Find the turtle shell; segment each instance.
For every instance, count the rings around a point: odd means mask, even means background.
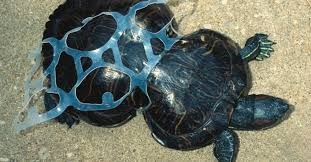
[[[144,113],[145,119],[153,133],[153,137],[161,144],[170,148],[185,150],[193,149],[207,145],[220,133],[227,128],[230,120],[231,114],[239,97],[246,85],[247,81],[246,68],[239,54],[240,47],[229,38],[219,33],[209,30],[201,30],[192,34],[184,36],[180,41],[176,43],[173,47],[160,61],[151,73],[148,79],[148,91],[152,104]]]
[[[82,22],[85,18],[97,15],[102,12],[107,11],[113,11],[118,12],[124,15],[128,12],[129,8],[141,0],[67,0],[64,4],[59,6],[49,18],[44,33],[43,39],[53,37],[60,39],[70,30],[77,27],[82,26]],[[106,92],[111,92],[115,100],[117,100],[126,94],[129,90],[130,78],[126,74],[107,68],[98,68],[89,74],[77,89],[77,97],[82,103],[102,103],[102,95]],[[68,107],[64,113],[57,118],[58,121],[65,122],[71,126],[74,122],[70,119],[76,118],[81,119],[93,125],[110,127],[119,125],[124,123],[136,115],[136,108],[140,107],[142,103],[133,101],[133,95],[131,95],[115,108],[110,110],[81,112],[73,107]],[[102,46],[108,41],[115,31],[117,26],[112,16],[102,15],[95,18],[86,25],[79,31],[69,35],[66,43],[69,47],[84,51],[94,50]],[[136,21],[137,25],[147,30],[154,32],[158,31],[171,21],[173,16],[170,10],[163,4],[155,4],[147,7],[137,12]],[[119,41],[119,46],[122,57],[123,64],[134,71],[138,72],[143,68],[146,58],[142,44],[126,39],[131,36],[130,32],[124,34]],[[62,53],[58,64],[56,67],[56,78],[57,86],[68,93],[75,84],[77,79],[77,73],[73,59],[70,55]],[[49,66],[53,58],[53,49],[51,45],[47,44],[42,44],[43,68],[45,70]],[[45,93],[45,105],[47,111],[55,107],[59,99],[56,94]],[[82,58],[81,63],[84,71],[88,69],[92,63],[90,58]],[[114,64],[113,52],[108,50],[103,59],[107,62]],[[161,49],[161,45],[158,40],[153,41],[155,51]],[[176,23],[174,20],[173,24],[176,28]],[[134,90],[135,93],[140,90]]]

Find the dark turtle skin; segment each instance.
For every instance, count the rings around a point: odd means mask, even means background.
[[[60,39],[71,29],[81,26],[84,19],[88,17],[97,15],[102,12],[107,11],[115,11],[125,15],[128,12],[129,8],[141,0],[67,0],[64,4],[60,5],[49,18],[44,33],[43,39],[53,37]],[[135,89],[133,93],[126,100],[115,109],[99,111],[80,111],[72,107],[68,107],[65,112],[55,119],[61,123],[66,123],[70,127],[81,120],[93,125],[107,127],[113,127],[121,125],[125,123],[135,116],[137,108],[141,107],[143,103],[133,101],[137,96],[133,95],[141,90]],[[89,74],[77,89],[77,97],[81,102],[90,103],[101,103],[101,96],[106,92],[111,92],[116,100],[122,97],[129,89],[129,76],[107,68],[98,68]],[[110,39],[116,28],[116,22],[111,16],[103,15],[93,20],[78,32],[69,35],[67,42],[69,47],[84,51],[98,48],[106,43]],[[138,11],[136,18],[136,23],[141,27],[153,32],[157,32],[172,20],[173,15],[167,6],[163,4],[155,4]],[[73,60],[70,56],[63,53],[56,68],[57,78],[57,85],[68,93],[74,85],[77,79],[75,67]],[[136,44],[127,40],[125,34],[120,42],[120,51],[129,53],[127,56],[122,57],[123,64],[128,67],[139,72],[142,68],[145,56],[143,52],[132,53],[128,48],[139,50],[142,48],[141,44]],[[42,45],[43,67],[44,71],[48,67],[52,60],[53,50],[49,44]],[[56,106],[59,99],[57,95],[46,93],[44,97],[46,110],[50,110]],[[89,58],[82,58],[81,61],[84,71],[92,64]],[[111,55],[105,54],[104,60],[110,63],[115,63],[111,52]],[[156,51],[161,49],[161,45],[156,39],[153,42]],[[172,30],[167,32],[173,36]],[[175,19],[172,24],[176,27]]]
[[[173,149],[182,150],[191,150],[203,147],[211,143],[215,143],[214,154],[219,161],[234,161],[238,150],[238,139],[236,134],[232,131],[233,129],[246,130],[255,130],[268,128],[274,125],[282,118],[289,108],[288,104],[283,100],[275,97],[264,95],[247,95],[249,80],[247,62],[255,59],[259,60],[271,56],[273,42],[269,40],[265,34],[257,34],[249,39],[242,50],[236,43],[229,38],[215,31],[204,29],[185,36],[178,42],[174,45],[172,49],[166,53],[150,74],[148,80],[148,92],[150,96],[152,104],[144,113],[145,119],[156,141],[162,145]]]

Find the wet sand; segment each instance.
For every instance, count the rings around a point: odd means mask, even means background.
[[[250,63],[250,68],[252,72],[253,84],[250,93],[274,95],[288,100],[290,104],[294,106],[294,111],[289,118],[274,128],[263,131],[237,131],[240,138],[240,148],[237,161],[311,161],[311,43],[311,7],[306,0],[294,1],[279,0],[269,1],[256,0],[247,2],[242,0],[229,1],[225,0],[171,0],[169,4],[179,22],[181,33],[185,34],[190,33],[200,28],[211,28],[227,35],[243,46],[246,39],[257,32],[268,33],[273,41],[278,43],[272,56],[264,61]],[[198,150],[185,152],[172,150],[162,147],[151,138],[150,133],[141,114],[124,126],[112,129],[98,128],[82,123],[70,129],[65,126],[52,121],[34,127],[25,134],[17,135],[11,132],[12,120],[15,116],[18,109],[22,108],[23,90],[23,82],[26,72],[32,67],[26,56],[36,48],[41,38],[45,23],[48,17],[57,6],[63,2],[59,0],[17,0],[13,1],[3,0],[0,4],[1,21],[0,28],[0,70],[0,162],[13,160],[22,161],[146,161],[216,161],[212,153],[212,145]]]

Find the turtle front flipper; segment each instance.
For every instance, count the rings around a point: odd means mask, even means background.
[[[219,162],[230,162],[235,161],[238,152],[239,142],[238,137],[233,131],[229,130],[225,130],[215,139],[214,156],[216,157]]]
[[[235,109],[234,109],[230,123],[230,127],[241,130],[252,130],[265,129],[278,124],[281,120],[287,113],[289,109],[289,105],[283,100],[279,98],[274,97],[265,95],[251,95],[240,98]]]
[[[255,59],[260,61],[264,59],[265,58],[269,58],[271,54],[274,50],[273,51],[272,45],[276,44],[276,43],[268,39],[268,35],[260,33],[257,33],[252,37],[247,40],[244,48],[242,50],[241,48],[240,54],[243,60],[245,60],[250,61]]]

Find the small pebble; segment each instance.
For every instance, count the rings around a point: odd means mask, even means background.
[[[47,148],[43,147],[42,149],[41,147],[38,153],[39,157],[41,160],[45,160],[48,159],[49,155],[50,157],[50,154]]]
[[[0,120],[0,125],[5,125],[7,123],[4,121]]]
[[[14,86],[13,89],[16,90],[17,90],[17,86]]]
[[[71,158],[73,155],[73,153],[68,153],[66,154],[67,158]]]
[[[210,24],[206,24],[202,27],[206,29],[211,29],[212,27],[212,25]]]
[[[221,0],[221,4],[224,5],[228,4],[227,3],[227,0]]]
[[[240,31],[242,35],[246,35],[246,31],[243,27]]]
[[[0,162],[9,162],[10,160],[11,159],[5,158],[0,157]]]
[[[283,0],[275,0],[275,3],[279,4],[283,3]]]

